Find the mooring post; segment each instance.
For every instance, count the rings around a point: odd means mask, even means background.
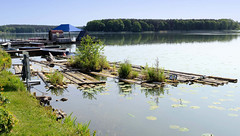
[[[30,91],[30,87],[28,81],[29,80],[31,80],[30,72],[29,57],[29,53],[24,51],[23,53],[24,57],[22,61],[23,65],[22,72],[22,79],[25,80],[26,80],[27,88],[28,91]]]

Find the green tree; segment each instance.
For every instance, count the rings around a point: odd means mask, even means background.
[[[103,43],[99,40],[95,40],[95,38],[93,38],[87,35],[86,37],[82,38],[82,40],[79,47],[78,46],[77,55],[75,57],[74,63],[73,65],[85,71],[89,71],[93,70],[94,71],[98,69],[99,67],[99,62],[101,58],[102,52],[104,48],[104,47]]]
[[[141,24],[137,21],[136,20],[133,24],[132,29],[133,32],[141,32],[142,30]]]

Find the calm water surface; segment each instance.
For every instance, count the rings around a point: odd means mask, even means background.
[[[205,133],[213,134],[216,136],[239,136],[240,132],[239,128],[240,122],[240,84],[230,84],[218,87],[214,87],[197,84],[190,85],[180,84],[176,87],[171,86],[167,86],[158,90],[152,90],[136,85],[125,85],[129,88],[133,88],[131,93],[124,93],[121,89],[122,84],[118,84],[116,79],[107,78],[102,80],[107,80],[106,87],[101,90],[91,93],[79,89],[74,85],[70,85],[66,90],[62,91],[46,90],[44,84],[34,87],[53,97],[51,104],[54,108],[60,108],[69,114],[72,113],[77,117],[77,121],[82,122],[87,122],[91,120],[90,128],[97,131],[97,135],[122,136],[133,136],[137,135],[146,136],[200,136]],[[160,62],[160,66],[166,69],[177,70],[181,71],[240,79],[240,60],[240,38],[238,33],[228,32],[209,32],[179,33],[165,33],[123,34],[92,34],[96,37],[104,41],[106,45],[104,53],[109,61],[120,61],[129,60],[131,63],[141,65],[154,65],[156,57]],[[7,39],[36,37],[47,37],[47,34],[10,34],[8,35],[0,35],[0,39]],[[77,45],[63,45],[71,51],[75,52]],[[55,100],[63,97],[70,98],[65,102],[55,102]],[[174,107],[180,103],[184,105],[181,107]],[[20,61],[15,58],[14,63]],[[148,120],[151,117],[156,120]],[[31,91],[37,91],[35,88]],[[40,91],[36,92],[40,95]]]

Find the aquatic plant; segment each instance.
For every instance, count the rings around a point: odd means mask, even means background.
[[[137,71],[131,71],[130,76],[131,79],[137,78],[139,74]]]
[[[110,66],[106,58],[106,56],[101,55],[99,58],[98,64],[99,62],[98,66],[99,64],[99,68],[97,68],[101,70],[104,69],[111,67]]]
[[[148,67],[147,63],[144,69],[142,69],[142,74],[143,74],[145,79],[150,82],[155,82],[153,81],[158,82],[165,82],[166,80],[166,76],[164,70],[164,68],[159,68],[159,61],[157,57],[156,61],[156,65],[155,63],[156,67],[155,68],[153,67]]]
[[[61,73],[62,72],[56,71],[53,73],[46,76],[50,79],[47,80],[53,85],[63,85],[64,84],[63,79],[63,74]]]
[[[129,76],[132,70],[132,65],[127,61],[123,62],[125,63],[120,64],[120,68],[118,69],[118,73],[120,78],[129,78]]]

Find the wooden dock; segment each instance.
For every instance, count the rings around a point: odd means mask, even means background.
[[[36,56],[49,55],[49,51],[52,55],[56,56],[57,55],[64,55],[65,52],[65,54],[67,53],[66,48],[54,48],[50,49],[40,48],[38,49],[22,50],[13,50],[5,51],[8,53],[13,56],[17,54],[22,54],[24,52],[29,52],[29,55],[32,56]]]

